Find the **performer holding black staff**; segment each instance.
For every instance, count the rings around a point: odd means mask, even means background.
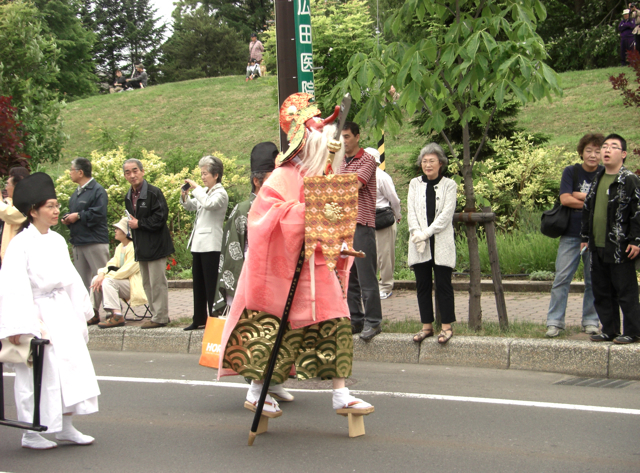
[[[353,340],[345,291],[353,258],[340,256],[344,244],[351,249],[357,214],[357,178],[353,175],[334,175],[332,179],[322,177],[328,163],[330,148],[336,152],[342,144],[334,140],[335,126],[330,124],[338,113],[325,120],[318,119],[320,113],[311,94],[297,93],[285,100],[280,113],[281,126],[289,135],[290,146],[285,154],[279,156],[279,166],[265,183],[251,208],[248,221],[249,249],[222,338],[219,377],[238,374],[253,380],[244,407],[255,410],[262,388],[262,383],[304,241],[306,251],[297,289],[290,308],[289,321],[272,377],[271,384],[281,384],[288,378],[293,366],[299,379],[318,377],[333,380],[333,408],[337,410],[346,408],[367,413],[374,411],[372,405],[350,395],[344,379],[352,374]],[[271,396],[267,396],[262,414],[272,417],[281,415],[280,406]],[[345,153],[341,149],[336,154],[331,168],[338,170]]]
[[[92,362],[86,344],[88,340],[87,321],[94,315],[88,293],[81,278],[71,262],[65,239],[49,228],[58,223],[60,209],[52,179],[44,173],[36,173],[18,182],[14,192],[14,206],[27,217],[22,229],[9,245],[0,275],[0,339],[6,339],[15,345],[26,342],[24,335],[32,335],[52,341],[45,351],[42,385],[41,412],[41,424],[48,426],[47,433],[57,433],[56,439],[85,445],[93,443],[94,438],[79,432],[72,426],[71,414],[90,414],[98,411],[97,397],[100,393]],[[19,421],[30,422],[33,418],[33,371],[25,364],[16,364],[15,395]],[[48,449],[56,447],[56,443],[28,430],[23,434],[22,447],[34,449]]]

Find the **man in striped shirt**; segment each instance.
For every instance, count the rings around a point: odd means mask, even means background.
[[[366,258],[356,258],[351,270],[347,297],[350,312],[353,333],[360,333],[360,338],[367,342],[381,332],[382,312],[377,277],[377,258],[375,232],[375,210],[377,194],[376,177],[376,160],[359,146],[359,126],[352,122],[346,122],[342,132],[345,151],[345,159],[340,169],[340,173],[356,173],[358,178],[358,214],[353,246],[355,250],[364,251]]]

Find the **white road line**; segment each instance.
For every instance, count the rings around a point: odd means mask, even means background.
[[[422,399],[477,403],[531,407],[595,412],[630,415],[640,415],[640,409],[619,408],[583,405],[503,399],[457,396],[414,393],[351,390],[352,394],[368,396],[382,396],[412,399]],[[215,381],[181,380],[173,379],[119,377],[105,376],[97,376],[98,380],[103,381],[160,384],[173,384],[195,386],[204,386],[247,389],[248,385],[240,383],[221,382]],[[328,393],[332,390],[289,389],[287,391],[305,393]],[[15,376],[15,373],[5,373],[4,376]]]

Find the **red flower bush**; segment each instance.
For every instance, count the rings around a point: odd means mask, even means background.
[[[0,96],[0,176],[7,176],[11,167],[21,166],[29,168],[28,160],[31,157],[24,153],[24,140],[27,134],[22,124],[16,120],[14,116],[17,109],[11,105],[11,101],[12,97]]]

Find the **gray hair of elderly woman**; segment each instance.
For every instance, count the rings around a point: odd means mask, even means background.
[[[216,182],[219,183],[221,182],[223,175],[223,165],[222,161],[218,158],[214,156],[206,156],[201,158],[198,164],[201,169],[204,168],[210,175],[218,174]]]
[[[439,170],[439,175],[442,176],[446,170],[448,165],[448,159],[445,154],[441,146],[436,143],[432,142],[423,147],[420,152],[417,160],[416,165],[421,168],[422,164],[422,160],[424,156],[432,154],[437,156],[441,166]]]

